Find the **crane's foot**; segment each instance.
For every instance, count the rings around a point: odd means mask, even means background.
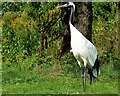
[[[85,92],[84,93],[85,95]]]
[[[86,76],[82,74],[81,73],[81,78],[84,78]]]
[[[85,77],[83,76],[85,75],[81,74],[81,78]]]

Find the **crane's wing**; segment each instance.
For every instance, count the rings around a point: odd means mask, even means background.
[[[97,51],[94,45],[88,40],[86,42],[88,43],[85,44],[86,46],[87,51],[85,51],[89,53],[88,58],[89,62],[93,67],[95,62],[95,61],[97,58]]]

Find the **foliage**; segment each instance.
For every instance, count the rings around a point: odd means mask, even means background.
[[[56,34],[57,30],[59,32],[61,31],[59,29],[61,25],[60,21],[61,23],[60,19],[58,19],[61,16],[58,14],[59,10],[47,10],[53,8],[55,5],[55,3],[48,3],[42,2],[40,3],[3,3],[3,17],[2,21],[3,33],[3,61],[9,61],[14,62],[18,61],[23,58],[26,58],[26,56],[31,55],[34,53],[39,52],[41,43],[40,39],[45,39],[44,36],[45,35],[48,40],[46,41],[49,41],[56,37],[59,33],[56,36]],[[23,6],[24,9],[20,9],[19,7]],[[35,8],[39,7],[39,9],[38,10]],[[57,21],[55,21],[55,19],[56,17],[57,19]],[[53,25],[50,24],[54,23],[53,24]],[[47,32],[46,30],[47,28]],[[44,41],[43,42],[44,44]]]
[[[93,3],[93,28],[92,26],[93,30],[93,42],[96,46],[98,50],[99,55],[101,59],[101,62],[104,64],[106,62],[109,64],[114,63],[112,64],[113,68],[113,69],[117,69],[118,71],[119,67],[119,65],[118,61],[119,63],[118,52],[118,35],[116,23],[116,3],[110,2],[106,3],[96,2],[98,3]]]
[[[94,20],[92,21],[98,21],[96,20],[100,19],[100,17],[104,18],[107,22],[107,20],[115,19],[116,13],[115,15],[116,11],[116,3],[112,2],[93,2],[92,7],[93,5],[93,18]]]
[[[35,40],[37,39],[35,35],[37,34],[35,29],[36,25],[34,21],[33,20],[28,18],[28,16],[25,12],[24,10],[23,13],[22,12],[21,17],[17,17],[17,14],[16,13],[8,12],[5,14],[4,13],[3,20],[3,51],[4,55],[3,53],[3,58],[7,58],[12,57],[11,60],[15,60],[15,61],[19,59],[19,57],[24,57],[25,54],[28,55],[28,51],[30,55],[30,51],[34,49],[32,48],[35,48],[36,44]],[[14,19],[14,20],[11,19],[15,18]]]

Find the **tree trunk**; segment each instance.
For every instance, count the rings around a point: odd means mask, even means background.
[[[76,6],[75,17],[74,19],[73,19],[75,27],[80,31],[78,32],[81,32],[88,40],[92,42],[92,15],[93,17],[92,10],[92,2],[88,2],[84,3],[86,2],[80,2],[82,3],[79,2],[74,4],[76,5]]]
[[[90,41],[92,41],[92,2],[85,2],[87,3],[83,2],[78,2],[74,3],[76,7],[75,10],[76,10],[73,17],[73,23],[75,24],[73,24],[86,38]],[[71,37],[70,34],[69,21],[70,13],[70,9],[66,8],[64,8],[62,13],[63,13],[65,14],[61,16],[63,16],[63,22],[64,30],[65,30],[64,32],[63,43],[62,45],[59,59],[65,54],[63,53],[69,52],[71,48],[70,41]]]

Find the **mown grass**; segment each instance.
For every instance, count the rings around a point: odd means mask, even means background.
[[[3,79],[2,90],[2,94],[83,94],[82,79],[80,76],[79,66],[78,66],[76,61],[71,53],[67,54],[69,55],[64,56],[60,62],[56,59],[54,59],[54,62],[52,57],[50,61],[44,61],[41,65],[37,65],[36,59],[39,58],[34,56],[33,56],[26,59],[27,60],[19,61],[13,64],[9,62],[8,61],[3,63],[3,74],[2,81]],[[118,72],[115,70],[114,70],[112,66],[107,66],[107,64],[103,64],[105,65],[101,65],[101,74],[92,85],[88,84],[90,83],[89,79],[89,75],[87,73],[86,86],[86,94],[118,94]],[[32,66],[32,65],[36,65],[37,66]]]

